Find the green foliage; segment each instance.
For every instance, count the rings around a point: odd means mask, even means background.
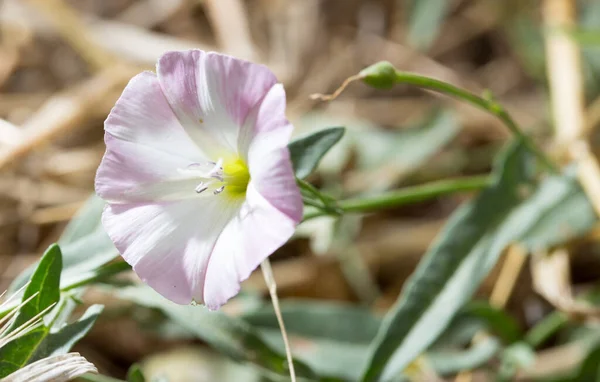
[[[289,375],[285,355],[272,349],[249,324],[242,320],[231,317],[217,311],[212,312],[202,306],[186,306],[173,303],[167,300],[146,286],[122,288],[118,292],[120,297],[133,301],[144,306],[159,309],[175,322],[215,348],[235,360],[250,362],[281,376]],[[299,362],[294,361],[297,376],[315,379],[316,375],[305,365]]]
[[[118,252],[104,230],[101,224],[101,216],[105,202],[95,195],[88,200],[86,204],[66,228],[58,243],[61,247],[62,252],[63,266],[61,281],[61,287],[66,287],[81,280],[83,273],[95,272],[100,267],[110,262],[118,256]],[[9,293],[17,290],[27,282],[36,266],[35,264],[19,275],[12,283],[9,289]]]
[[[312,173],[326,153],[343,137],[345,130],[343,127],[332,127],[314,133],[302,138],[295,140],[289,144],[290,155],[294,170],[297,178],[302,179],[306,177]]]
[[[521,145],[512,145],[497,164],[494,184],[485,190],[475,199],[459,208],[450,219],[445,228],[419,265],[395,307],[387,315],[374,342],[374,349],[363,377],[365,381],[389,378],[401,371],[433,342],[495,264],[501,252],[509,242],[520,235],[525,226],[512,223],[508,217],[523,198],[520,189],[531,186],[531,157]]]
[[[55,355],[67,353],[73,346],[77,342],[85,336],[93,326],[99,316],[102,312],[104,307],[96,304],[89,307],[83,315],[76,322],[51,330],[37,348],[29,361],[34,361]]]
[[[467,349],[463,350],[452,349],[450,350],[435,350],[428,353],[427,357],[432,366],[439,375],[450,375],[465,370],[472,370],[483,365],[495,356],[501,349],[501,343],[495,337],[490,337],[477,342]]]
[[[138,364],[133,364],[129,369],[127,373],[127,382],[146,382],[146,379],[141,369]]]
[[[40,318],[41,325],[8,343],[0,349],[0,379],[28,364],[43,358],[67,353],[75,343],[83,337],[91,328],[103,307],[99,305],[95,305],[89,308],[79,321],[68,325],[62,326],[66,318],[63,313],[68,312],[67,305],[67,299],[60,299],[60,284],[62,264],[62,258],[61,251],[58,245],[54,244],[44,254],[33,273],[21,301],[31,300],[21,306],[9,331],[18,330],[36,317]],[[54,306],[52,313],[47,312]]]
[[[31,278],[23,296],[22,301],[26,300],[30,297],[34,296],[30,301],[21,307],[10,330],[19,327],[47,308],[59,301],[60,295],[59,285],[62,266],[62,256],[61,251],[58,245],[54,244],[49,247],[42,257],[36,269]]]
[[[336,341],[354,343],[367,344],[373,339],[380,324],[380,319],[375,316],[366,308],[340,303],[305,300],[290,300],[282,303],[281,310],[288,332],[304,337],[319,338],[325,338]],[[269,306],[243,314],[242,318],[253,326],[277,330],[279,327],[272,307]]]
[[[484,322],[487,328],[490,332],[499,336],[504,342],[509,344],[517,341],[522,338],[523,334],[516,320],[501,309],[493,307],[486,301],[474,301],[467,304],[463,309],[460,317],[469,316],[475,317]]]

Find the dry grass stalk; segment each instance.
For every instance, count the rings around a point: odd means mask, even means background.
[[[77,13],[62,0],[27,0],[27,3],[33,6],[47,17],[61,34],[88,63],[94,70],[101,71],[111,68],[116,62],[112,56],[95,44],[91,38],[86,25],[81,20]]]
[[[218,43],[222,51],[238,57],[254,61],[260,61],[251,38],[247,14],[244,3],[240,0],[204,0],[203,3],[207,10],[211,24],[216,34]]]
[[[131,70],[120,66],[116,66],[107,69],[84,81],[75,89],[60,93],[50,98],[22,127],[24,138],[20,144],[6,149],[0,153],[0,170],[17,161],[22,157],[41,145],[47,143],[54,138],[80,125],[90,113],[91,109],[116,87],[123,86],[133,74]]]
[[[531,261],[531,267],[534,289],[549,302],[559,310],[575,317],[583,317],[597,321],[600,317],[600,309],[588,303],[581,301],[575,299],[571,284],[570,273],[571,275],[569,253],[564,249],[560,248],[550,253],[541,252],[533,255]]]

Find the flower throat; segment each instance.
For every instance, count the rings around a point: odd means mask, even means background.
[[[239,198],[245,196],[248,184],[250,180],[250,176],[247,165],[242,159],[236,156],[226,160],[220,159],[216,162],[209,162],[205,165],[195,164],[190,165],[188,169],[195,172],[210,165],[211,169],[199,176],[203,179],[195,188],[195,192],[200,194],[210,190],[215,195],[223,194],[231,198]]]

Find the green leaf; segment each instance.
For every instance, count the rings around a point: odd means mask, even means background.
[[[313,172],[322,158],[343,136],[345,131],[345,127],[332,127],[317,132],[293,141],[289,145],[291,159],[296,176],[301,179],[305,178]]]
[[[47,328],[42,326],[17,339],[10,342],[0,349],[0,380],[26,365],[35,350],[47,333]]]
[[[23,295],[22,302],[37,293],[30,301],[21,307],[13,324],[10,330],[20,326],[53,304],[58,303],[60,296],[60,288],[59,290],[62,266],[62,257],[60,247],[56,244],[52,244],[46,251],[42,257]]]
[[[304,337],[293,335],[290,340],[293,354],[296,359],[300,360],[310,367],[313,371],[319,375],[327,375],[330,379],[326,380],[338,379],[342,381],[357,381],[364,366],[366,357],[368,354],[369,348],[368,344],[335,341],[327,338],[318,338]],[[275,349],[283,353],[285,349],[280,330],[271,328],[260,328],[259,331],[266,342]]]
[[[513,317],[509,315],[501,309],[492,306],[486,301],[474,301],[468,303],[463,309],[460,316],[456,316],[462,319],[465,315],[474,317],[482,320],[485,324],[487,329],[501,338],[508,344],[515,342],[522,338],[523,334],[519,327],[518,323]]]
[[[496,166],[494,183],[473,200],[465,204],[455,212],[412,276],[398,302],[386,316],[373,345],[373,351],[363,376],[363,381],[386,380],[401,371],[430,345],[444,329],[456,313],[471,296],[497,261],[501,253],[508,243],[522,234],[536,216],[530,216],[528,221],[520,221],[516,225],[509,215],[522,200],[523,189],[529,186],[532,175],[532,159],[523,146],[519,144],[510,146]]]
[[[281,303],[281,311],[288,333],[290,334],[294,356],[306,363],[313,370],[319,375],[333,376],[350,381],[358,379],[368,353],[368,346],[376,334],[381,321],[368,308],[339,303],[307,300],[286,300]],[[275,314],[271,306],[266,306],[260,309],[245,314],[242,318],[258,329],[268,343],[281,352],[285,350]]]
[[[62,264],[61,252],[59,246],[55,244],[50,246],[41,259],[24,293],[22,301],[34,297],[21,307],[17,313],[14,322],[8,330],[10,332],[18,328],[43,311],[59,301],[60,295],[59,287]],[[43,340],[49,330],[45,326],[41,326],[23,336],[12,341],[0,349],[0,378],[5,377],[28,363],[36,349]]]
[[[225,354],[236,360],[241,361],[251,362],[265,369],[276,373],[281,376],[289,375],[286,357],[280,353],[275,351],[265,343],[259,334],[245,321],[228,316],[218,311],[212,312],[202,306],[186,306],[173,303],[159,295],[147,286],[136,286],[118,290],[119,296],[145,306],[162,310],[166,315],[185,329],[193,333],[201,339]],[[316,376],[307,366],[294,360],[296,372],[298,376],[315,380]]]
[[[96,196],[92,196],[78,214],[68,225],[58,242],[61,247],[63,260],[62,287],[68,285],[81,278],[81,273],[92,271],[115,259],[119,254],[100,223],[104,202]],[[17,290],[27,282],[36,265],[32,265],[15,278],[9,288],[9,293]]]
[[[129,369],[127,373],[127,377],[126,377],[128,382],[145,382],[146,380],[142,371],[139,365],[137,364],[133,364]]]
[[[535,193],[524,203],[519,208],[519,213],[525,216],[534,214],[540,216],[521,236],[521,242],[527,246],[531,252],[561,244],[587,233],[597,223],[598,219],[595,212],[576,178],[576,167],[570,167],[563,176],[550,176],[541,183]]]
[[[501,347],[501,343],[496,338],[490,337],[478,342],[466,350],[462,351],[450,350],[444,351],[440,350],[428,352],[427,357],[430,362],[437,373],[444,376],[454,374],[464,370],[472,370],[477,368],[486,363],[500,351]]]
[[[409,44],[419,49],[425,50],[430,46],[438,35],[441,27],[450,7],[451,2],[447,0],[411,0],[411,10],[409,18],[409,25],[408,38]]]
[[[339,303],[305,300],[288,300],[281,303],[281,312],[288,332],[295,335],[306,337],[324,339],[346,343],[368,344],[376,334],[381,320],[372,314],[369,309],[352,305]],[[241,317],[253,326],[268,329],[279,330],[278,322],[272,307],[268,306],[245,314]]]
[[[94,194],[86,201],[84,206],[80,209],[64,230],[59,240],[58,244],[62,247],[75,242],[97,231],[102,227],[100,218],[104,208],[105,204],[104,200]]]
[[[103,310],[104,306],[95,304],[89,307],[79,320],[71,324],[65,326],[55,331],[51,331],[40,344],[31,358],[29,362],[56,355],[67,353],[73,346],[77,342],[87,334],[94,324],[96,320]]]

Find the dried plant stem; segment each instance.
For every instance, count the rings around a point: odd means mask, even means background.
[[[296,378],[295,373],[292,355],[287,333],[285,327],[279,304],[279,300],[277,294],[277,288],[269,259],[267,257],[261,264],[261,269],[271,297],[274,309],[281,331],[285,347],[288,364],[291,380],[292,382],[296,382]]]
[[[513,291],[517,280],[520,274],[528,254],[526,248],[515,243],[508,248],[506,257],[497,280],[490,295],[489,301],[491,305],[498,308],[502,308],[506,306]]]
[[[96,74],[72,89],[55,95],[49,99],[22,125],[23,139],[20,143],[0,151],[0,169],[18,161],[22,157],[58,136],[81,125],[81,122],[88,118],[92,110],[116,88],[124,85],[130,78],[135,73],[132,68],[123,67],[117,65]]]
[[[555,127],[557,143],[568,144],[582,137],[585,129],[584,117],[583,78],[581,71],[581,57],[579,47],[563,30],[573,28],[576,24],[576,0],[544,0],[543,5],[543,11],[544,23],[549,30],[545,40],[546,50],[547,74],[550,86],[552,109]]]
[[[100,71],[112,67],[116,62],[113,56],[106,52],[91,39],[87,25],[83,23],[78,14],[67,4],[62,0],[28,0],[28,3],[35,7],[45,15],[68,43],[84,58],[93,69]]]

